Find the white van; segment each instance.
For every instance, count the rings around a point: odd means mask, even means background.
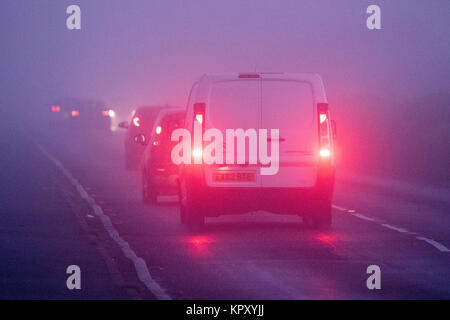
[[[263,175],[261,168],[268,167],[258,159],[257,163],[249,161],[250,153],[255,150],[250,147],[249,139],[245,139],[245,162],[204,164],[205,162],[180,165],[179,188],[181,221],[191,226],[203,225],[205,217],[261,210],[284,214],[297,214],[313,225],[326,226],[331,224],[331,202],[335,171],[334,146],[334,124],[330,119],[327,100],[321,76],[313,74],[276,73],[228,73],[226,74],[207,74],[194,84],[191,90],[186,111],[185,128],[194,136],[194,121],[201,121],[203,133],[212,128],[219,129],[226,137],[226,130],[232,129],[255,130],[266,129],[270,133],[272,129],[278,129],[279,137],[267,137],[267,147],[270,151],[275,138],[279,148],[278,170],[275,174]],[[230,151],[226,147],[224,138],[223,155]]]

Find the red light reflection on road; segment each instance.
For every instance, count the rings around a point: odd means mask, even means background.
[[[186,241],[188,245],[188,252],[190,255],[204,257],[208,256],[210,252],[210,247],[213,242],[214,242],[213,238],[209,235],[197,235],[195,236],[188,236],[186,240]]]
[[[336,235],[329,233],[322,233],[324,232],[317,234],[314,238],[323,244],[330,247],[335,248],[336,246]]]

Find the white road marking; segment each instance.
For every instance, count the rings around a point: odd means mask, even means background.
[[[357,217],[358,217],[358,218],[369,221],[374,222],[376,222],[376,219],[368,217],[364,215],[358,213],[355,213],[351,215]]]
[[[382,226],[390,229],[393,230],[397,231],[401,233],[409,233],[409,231],[403,228],[401,228],[388,224],[381,224]]]
[[[444,252],[450,252],[450,248],[449,250],[447,247],[436,241],[435,240],[420,236],[419,235],[416,239],[424,241],[428,243],[439,250],[439,251]]]
[[[82,198],[88,202],[92,208],[95,214],[99,217],[102,222],[104,227],[110,236],[119,246],[126,257],[132,261],[135,267],[138,277],[143,284],[154,294],[157,299],[164,300],[171,300],[171,298],[165,291],[152,277],[144,259],[136,255],[135,251],[130,246],[128,242],[123,239],[113,225],[109,217],[105,215],[102,209],[95,201],[92,197],[90,197],[83,187],[74,177],[62,164],[62,163],[46,151],[42,146],[38,144],[39,148],[44,155],[55,164],[74,186],[77,190]]]
[[[344,211],[345,212],[349,210],[347,209],[336,205],[332,205],[332,207],[340,211]]]
[[[441,252],[450,252],[450,249],[448,248],[444,245],[432,239],[428,238],[418,235],[419,234],[415,232],[411,232],[406,229],[388,224],[386,223],[382,223],[373,218],[368,217],[359,213],[354,213],[351,215],[361,219],[377,223],[384,227],[404,234],[413,235],[417,235],[419,236],[414,237],[418,240],[424,241],[431,245],[437,249]],[[351,211],[353,212],[357,212],[354,210],[350,210],[336,205],[332,205],[332,207],[340,211],[347,212]]]

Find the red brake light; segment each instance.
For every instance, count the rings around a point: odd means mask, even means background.
[[[204,113],[205,111],[206,106],[205,103],[195,103],[194,106],[194,112],[195,114],[200,113]]]
[[[109,110],[103,110],[102,113],[103,116],[109,116]]]
[[[330,157],[331,153],[332,152],[328,149],[321,149],[320,152],[320,157],[325,158]]]
[[[194,139],[195,136],[199,136],[202,137],[203,135],[205,124],[205,103],[195,103],[194,106],[193,129],[198,134],[194,134],[192,138],[193,140],[193,148],[192,155],[194,159],[194,164],[201,164],[203,155],[203,140],[198,141],[198,139]]]
[[[159,125],[158,125],[155,130],[157,135],[161,134],[162,130],[162,127]]]
[[[140,127],[140,118],[138,116],[134,116],[132,119],[132,122],[135,127]]]
[[[71,115],[74,117],[78,117],[79,115],[79,111],[77,110],[72,110]]]
[[[204,132],[204,127],[205,109],[205,103],[195,103],[194,106],[194,122],[199,122],[197,123],[201,124],[202,129]]]
[[[328,103],[320,103],[317,105],[319,122],[318,124],[319,128],[319,156],[322,158],[329,158],[331,155],[331,143],[330,126],[328,114]]]
[[[203,152],[202,149],[194,149],[192,152],[193,157],[198,159],[199,157],[201,160]]]
[[[203,124],[203,114],[201,113],[199,113],[195,115],[195,120],[199,122],[201,124]]]
[[[52,112],[60,112],[60,106],[52,106],[51,109]]]

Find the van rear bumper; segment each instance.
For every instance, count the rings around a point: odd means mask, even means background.
[[[201,177],[197,176],[192,177],[187,181],[190,197],[199,213],[211,217],[227,214],[239,214],[259,210],[266,210],[274,213],[299,215],[309,212],[314,209],[317,204],[324,201],[330,201],[333,192],[334,182],[334,169],[325,173],[323,172],[317,177],[316,186],[308,188],[281,188],[237,187],[211,187],[206,185]]]
[[[199,199],[200,208],[203,208],[202,212],[207,216],[215,216],[225,214],[236,214],[245,213],[250,211],[263,210],[283,214],[299,214],[302,210],[307,210],[314,193],[313,188],[309,189],[284,189],[272,188],[268,189],[256,188],[216,188],[206,187],[202,189],[201,201]],[[204,207],[200,204],[204,201]]]

